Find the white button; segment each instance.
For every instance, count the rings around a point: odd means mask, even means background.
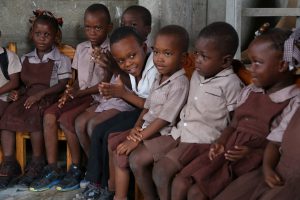
[[[198,100],[198,97],[194,97],[194,100]]]
[[[203,83],[200,83],[200,86],[203,86]]]
[[[153,111],[150,111],[151,114],[153,114]]]
[[[187,126],[187,123],[182,124],[185,126]]]

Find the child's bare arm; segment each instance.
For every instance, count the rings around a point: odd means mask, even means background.
[[[142,139],[142,132],[141,134],[142,128],[141,128],[143,124],[143,121],[144,123],[143,117],[148,111],[149,110],[144,108],[139,117],[134,127],[131,131],[129,135],[127,136],[127,140],[131,140],[135,142],[143,140]]]
[[[272,142],[269,142],[266,148],[264,153],[263,166],[264,178],[266,183],[272,188],[279,185],[282,185],[283,183],[282,179],[275,170],[274,170],[280,158],[280,154],[279,150],[280,144]]]
[[[13,90],[19,87],[20,80],[19,76],[20,78],[20,73],[15,73],[10,75],[9,74],[10,80],[8,82],[1,87],[0,88],[0,95],[11,91],[12,90]]]
[[[169,122],[159,118],[156,118],[152,123],[147,126],[147,128],[142,131],[142,139],[146,139],[150,138],[155,134],[159,132],[160,130],[170,124],[169,123]]]

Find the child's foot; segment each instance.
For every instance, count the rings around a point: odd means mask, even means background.
[[[80,182],[80,188],[85,189],[90,182],[91,181],[89,181],[84,178],[84,180],[83,178]],[[86,173],[85,174],[86,176]]]
[[[61,191],[69,191],[74,190],[79,188],[80,181],[82,177],[82,173],[78,166],[72,164],[69,169],[69,170],[66,175],[60,183],[56,186],[56,190]]]
[[[19,163],[15,160],[13,161],[3,161],[0,165],[0,189],[4,189],[8,186],[11,181],[20,175],[21,175],[21,169]]]
[[[98,200],[113,200],[114,198],[115,192],[107,190],[109,189],[107,188],[105,188],[101,190],[101,192],[100,196]]]
[[[20,187],[24,187],[28,188],[33,181],[41,177],[42,172],[44,167],[45,167],[45,162],[41,161],[37,162],[35,161],[31,161],[29,165],[26,167],[24,175],[23,175],[18,179],[17,186]]]
[[[88,184],[84,191],[81,193],[75,195],[77,196],[73,199],[79,200],[80,199],[85,199],[94,200],[98,199],[101,193],[101,189],[99,185],[97,184],[92,183]]]
[[[44,191],[49,189],[55,185],[59,183],[63,176],[60,169],[52,167],[48,165],[49,166],[44,167],[42,177],[39,179],[33,182],[30,186],[30,191],[36,191],[34,192]]]

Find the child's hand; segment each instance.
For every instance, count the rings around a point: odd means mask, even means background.
[[[134,142],[130,140],[127,140],[117,146],[117,150],[116,151],[117,155],[121,155],[124,154],[128,155],[138,146],[139,142]]]
[[[40,93],[38,93],[36,94],[31,96],[27,98],[27,99],[24,104],[24,106],[27,110],[28,109],[34,104],[40,101],[40,99],[44,96]]]
[[[9,93],[8,98],[13,101],[17,101],[18,100],[20,95],[18,90],[13,90]]]
[[[140,142],[143,138],[143,137],[142,133],[141,133],[143,129],[139,127],[136,127],[132,129],[131,130],[128,136],[127,135],[127,140],[130,140],[134,142]]]
[[[245,146],[234,146],[234,149],[228,150],[225,154],[225,159],[233,162],[239,160],[243,158],[250,153],[251,149],[249,147]]]
[[[208,156],[210,160],[212,160],[216,157],[224,152],[224,145],[216,143],[215,143],[211,145]]]
[[[120,75],[118,75],[114,84],[108,83],[103,82],[99,84],[98,88],[100,93],[104,98],[109,99],[114,97],[118,98],[122,98],[122,97],[126,91],[125,87],[120,77]]]
[[[273,187],[277,186],[283,185],[283,182],[281,178],[275,171],[271,169],[266,169],[268,170],[264,170],[264,177],[265,181],[270,188],[275,188]]]

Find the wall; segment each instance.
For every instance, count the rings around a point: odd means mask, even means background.
[[[12,41],[17,42],[18,54],[21,55],[31,50],[30,43],[27,38],[27,34],[30,26],[28,21],[29,17],[33,15],[32,11],[38,8],[51,10],[57,16],[63,17],[64,23],[62,30],[63,34],[63,42],[68,44],[75,45],[84,40],[83,28],[83,13],[86,8],[93,3],[102,3],[108,6],[112,19],[119,17],[118,13],[121,13],[124,9],[130,5],[137,4],[137,0],[104,0],[100,1],[92,0],[0,0],[0,29],[2,33],[2,46],[6,46],[8,41]],[[114,20],[115,25],[118,25],[118,20]]]

